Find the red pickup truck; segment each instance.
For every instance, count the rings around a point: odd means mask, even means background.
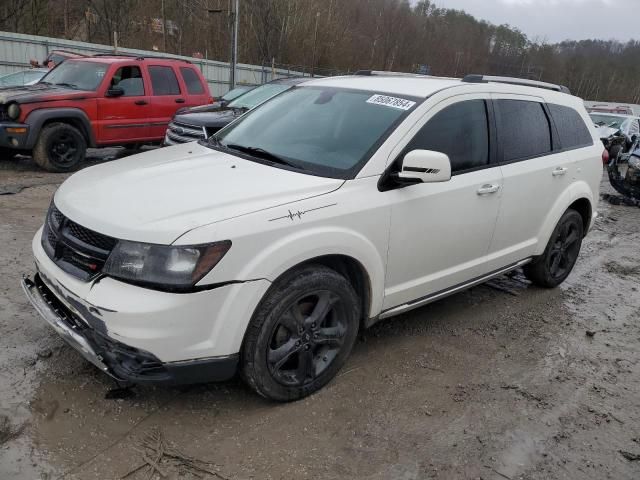
[[[83,160],[87,147],[122,146],[159,143],[163,140],[168,123],[179,108],[205,104],[213,101],[201,72],[188,61],[155,57],[141,57],[108,55],[69,59],[52,69],[39,83],[32,86],[0,89],[0,160],[18,153],[31,153],[36,163],[48,171],[59,172],[72,171]]]

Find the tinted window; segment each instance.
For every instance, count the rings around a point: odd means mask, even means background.
[[[562,149],[575,148],[594,144],[593,143],[592,137],[580,114],[572,108],[567,107],[554,104],[549,104],[548,106],[555,123],[558,133]]]
[[[143,81],[141,71],[138,66],[126,66],[118,69],[114,74],[111,80],[111,87],[120,87],[124,92],[123,96],[141,96],[145,94]]]
[[[204,93],[204,88],[197,73],[191,68],[187,67],[181,67],[180,70],[186,87],[189,94],[193,94],[195,95]]]
[[[149,71],[151,78],[153,91],[153,95],[180,95],[180,90],[177,78],[172,68],[164,66],[150,66]]]
[[[489,156],[489,144],[487,115],[485,102],[481,100],[471,100],[454,104],[442,110],[429,120],[408,145],[407,151],[417,149],[430,150],[444,153],[449,156],[453,172],[458,172],[487,165]]]
[[[503,147],[503,161],[511,161],[524,159],[545,154],[551,152],[551,133],[548,119],[541,103],[531,101],[515,100],[500,100],[496,101],[498,107],[500,140]]]

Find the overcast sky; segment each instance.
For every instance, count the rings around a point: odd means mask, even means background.
[[[495,24],[507,23],[522,30],[530,39],[551,42],[556,42],[568,39],[579,40],[593,38],[608,39],[613,38],[623,41],[640,38],[640,33],[634,31],[640,17],[640,0],[435,0],[436,4],[441,7],[460,9]]]

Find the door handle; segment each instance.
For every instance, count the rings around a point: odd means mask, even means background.
[[[555,176],[561,176],[566,174],[568,170],[568,168],[564,167],[559,167],[552,171],[552,175]]]
[[[148,103],[147,101],[143,100],[138,100],[134,102],[137,105],[147,105]]]
[[[477,194],[481,196],[486,195],[492,194],[498,192],[500,188],[500,185],[489,184],[485,184],[477,190]]]
[[[175,99],[175,103],[185,103],[185,99],[181,98],[177,98],[179,99]]]

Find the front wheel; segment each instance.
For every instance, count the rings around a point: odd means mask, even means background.
[[[524,267],[524,275],[536,285],[546,288],[553,288],[561,284],[571,272],[577,260],[584,235],[584,226],[582,216],[575,210],[569,208],[563,215],[554,230],[543,254]]]
[[[241,353],[243,376],[251,388],[264,397],[278,401],[293,401],[314,393],[328,383],[336,374],[349,356],[357,335],[361,310],[359,298],[347,279],[335,271],[321,265],[310,265],[290,272],[275,282],[257,309],[249,325]]]
[[[41,131],[33,151],[33,157],[36,163],[42,168],[51,172],[67,172],[75,170],[80,162],[85,158],[87,146],[86,140],[81,132],[73,126],[65,123],[53,123],[44,127]]]

